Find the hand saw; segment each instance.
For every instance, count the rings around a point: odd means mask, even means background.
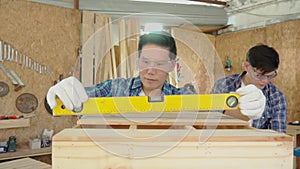
[[[79,110],[73,110],[73,111],[66,109],[62,103],[59,99],[56,100],[58,104],[53,110],[53,116],[68,115],[77,115],[100,114],[107,114],[130,113],[160,112],[169,112],[192,111],[222,110],[238,109],[238,101],[239,95],[235,94],[202,94],[200,95],[174,95],[162,96],[158,98],[151,98],[147,96],[141,96],[119,97],[107,97],[89,98]]]

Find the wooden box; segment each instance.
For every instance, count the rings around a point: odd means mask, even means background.
[[[66,129],[57,134],[53,137],[52,152],[52,167],[68,169],[79,168],[116,169],[138,169],[142,168],[157,169],[163,168],[174,169],[178,168],[191,169],[197,169],[201,168],[210,169],[218,169],[225,168],[236,169],[240,168],[259,169],[288,169],[292,168],[293,160],[293,141],[292,137],[285,134],[269,130],[259,130],[248,127],[248,123],[243,121],[226,116],[219,113],[209,112],[200,112],[196,116],[190,115],[186,115],[180,116],[172,114],[163,114],[158,117],[143,115],[127,117],[122,116],[118,116],[86,118],[80,119],[78,128]]]

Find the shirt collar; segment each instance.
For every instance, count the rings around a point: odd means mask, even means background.
[[[140,76],[138,76],[134,79],[132,87],[133,90],[137,90],[138,88],[139,93],[142,89],[142,82]],[[167,95],[172,94],[172,91],[170,89],[170,85],[166,80],[163,85],[163,87],[162,92]]]
[[[163,93],[163,94],[167,95],[171,95],[172,93],[172,91],[170,85],[167,81],[165,81],[163,87],[162,91]]]
[[[138,77],[134,78],[133,85],[132,84],[132,89],[137,89],[138,88],[142,89],[142,83],[140,77],[141,76],[136,76]]]

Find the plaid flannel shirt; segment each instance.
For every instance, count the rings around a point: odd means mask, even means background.
[[[265,109],[261,118],[256,120],[253,120],[252,127],[258,128],[261,129],[270,129],[275,130],[281,132],[286,132],[287,105],[286,99],[284,95],[274,84],[270,82],[265,86],[262,90],[266,98],[266,105]],[[245,72],[241,73],[243,74],[235,74],[224,77],[216,81],[212,90],[212,93],[227,93],[234,92],[239,88],[241,87],[242,81],[242,77],[247,73]]]
[[[94,86],[88,87],[85,88],[88,96],[91,97],[100,97],[131,96],[138,96],[142,89],[142,83],[139,75],[138,77],[128,78],[129,79],[119,78],[105,81],[98,84]],[[162,91],[164,95],[174,95],[189,94],[193,94],[191,91],[186,88],[177,88],[170,84],[165,81],[163,87]]]

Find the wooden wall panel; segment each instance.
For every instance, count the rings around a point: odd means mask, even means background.
[[[283,23],[271,25],[264,28],[226,34],[221,35],[217,36],[216,41],[216,46],[219,56],[222,61],[223,65],[225,65],[226,58],[227,56],[231,59],[233,67],[231,72],[226,72],[226,74],[241,73],[243,69],[241,64],[245,61],[246,53],[250,48],[258,43],[263,43],[273,47],[277,50],[280,56],[279,75],[272,82],[279,87],[282,92],[286,95],[288,103],[288,121],[300,120],[300,110],[298,106],[296,106],[300,104],[299,93],[299,88],[297,84],[300,79],[300,75],[299,66],[296,64],[299,63],[300,43],[300,32],[299,28],[300,24],[300,19],[295,21],[285,22]]]
[[[41,74],[16,63],[8,61],[0,62],[3,65],[7,68],[13,69],[20,77],[26,86],[17,92],[13,90],[14,88],[11,82],[0,69],[0,80],[9,84],[10,90],[9,94],[0,98],[0,114],[9,115],[24,115],[15,108],[15,101],[18,96],[23,93],[33,93],[37,98],[39,103],[37,109],[32,113],[39,115],[30,119],[30,127],[14,129],[0,129],[0,141],[7,141],[8,137],[13,135],[17,137],[17,145],[28,145],[28,140],[40,135],[45,128],[49,129],[53,129],[55,133],[67,127],[72,127],[76,121],[77,117],[53,117],[44,109],[44,99],[48,90],[53,84],[54,80],[57,80],[60,74],[63,74],[65,77],[71,75],[77,58],[77,53],[80,43],[80,11],[25,1],[19,0],[0,0],[0,39],[10,44],[21,53],[26,54],[38,63],[49,66],[52,69],[51,73]]]

